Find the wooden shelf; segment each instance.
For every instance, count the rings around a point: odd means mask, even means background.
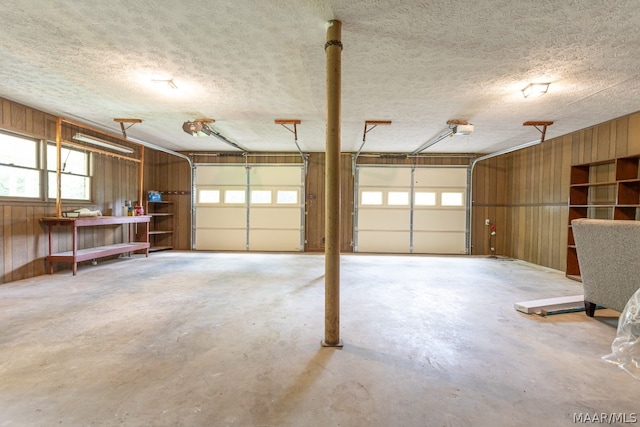
[[[580,271],[575,244],[571,227],[571,220],[579,218],[596,218],[616,220],[636,220],[640,218],[640,156],[630,156],[626,157],[572,166],[570,171],[569,208],[568,222],[569,228],[567,247],[567,256],[566,273],[567,277],[576,280],[580,280]]]
[[[150,229],[149,233],[150,237],[150,251],[154,252],[173,249],[173,235],[175,227],[175,219],[173,201],[169,200],[164,200],[160,201],[147,201],[145,209],[147,213],[151,218]]]
[[[150,252],[156,252],[161,251],[174,249],[173,248],[172,246],[155,246],[149,249]]]
[[[576,188],[585,187],[587,188],[601,186],[613,186],[617,185],[617,181],[612,181],[610,182],[601,182],[587,183],[573,184],[572,183],[571,188]]]

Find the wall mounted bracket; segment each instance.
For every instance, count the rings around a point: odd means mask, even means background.
[[[551,121],[527,121],[523,123],[523,126],[532,126],[536,128],[537,130],[541,132],[541,138],[540,142],[544,142],[546,133],[547,127],[551,125],[555,122]],[[542,129],[538,127],[538,126],[542,126]]]

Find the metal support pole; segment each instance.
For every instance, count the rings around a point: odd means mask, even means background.
[[[325,217],[325,337],[321,344],[325,347],[343,347],[339,335],[340,297],[340,175],[341,87],[341,55],[342,51],[341,32],[341,22],[337,20],[331,20],[327,32],[327,41],[325,45],[326,59],[326,93],[327,99],[325,187],[326,196]]]

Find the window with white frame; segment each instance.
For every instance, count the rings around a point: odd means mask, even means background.
[[[271,204],[272,192],[269,190],[252,190],[251,193],[251,203],[254,204]]]
[[[225,190],[224,203],[229,204],[244,204],[245,202],[246,193],[245,190]]]
[[[461,192],[443,192],[441,195],[441,206],[464,206],[464,194]]]
[[[61,148],[61,198],[71,200],[91,200],[90,154],[80,150],[64,147]],[[57,197],[56,156],[56,146],[48,143],[47,148],[48,191],[48,197],[54,199]]]
[[[383,193],[380,191],[362,191],[361,196],[361,205],[382,205],[383,197]]]
[[[41,198],[41,175],[39,165],[39,141],[23,137],[15,136],[0,132],[0,196],[9,197]]]
[[[220,203],[220,190],[208,189],[203,189],[198,192],[198,203],[213,203],[215,204]]]
[[[415,200],[414,202],[415,206],[436,206],[436,192],[415,192]]]
[[[404,206],[409,205],[409,192],[403,191],[389,191],[387,195],[388,205],[393,206]]]
[[[277,190],[276,204],[298,204],[298,191],[294,190]]]

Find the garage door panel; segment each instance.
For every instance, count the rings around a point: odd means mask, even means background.
[[[276,230],[277,239],[274,239],[274,230],[258,230],[252,229],[250,232],[250,250],[265,251],[300,251],[300,230]]]
[[[246,185],[247,179],[245,166],[225,166],[221,165],[219,166],[199,166],[196,170],[196,185],[220,185],[222,182],[225,185]]]
[[[252,207],[250,213],[250,219],[251,229],[270,229],[275,230],[279,229],[286,230],[300,230],[301,226],[300,221],[300,217],[301,213],[300,208],[258,208]],[[253,246],[253,241],[251,241],[251,246]]]
[[[198,229],[198,238],[196,242],[196,250],[246,250],[246,230],[220,229]]]
[[[293,184],[302,184],[302,173],[300,166],[277,166],[273,167],[267,166],[252,166],[250,170],[250,180],[251,186],[290,186]]]
[[[196,232],[196,249],[223,250],[258,250],[295,251],[303,250],[303,233],[304,183],[302,165],[252,165],[248,167],[237,165],[197,165],[196,174],[196,193],[198,197],[195,216]]]
[[[246,229],[246,208],[238,208],[218,207],[214,208],[206,207],[198,207],[196,211],[196,223],[198,228],[215,228],[219,229],[228,228],[241,228]]]
[[[442,167],[440,168],[416,168],[414,175],[414,187],[459,187],[466,188],[467,184],[467,168],[460,168]]]
[[[411,169],[409,168],[375,167],[359,168],[359,181],[362,187],[363,186],[394,187],[392,186],[402,187],[406,187],[411,179]]]
[[[466,252],[466,207],[467,167],[416,167],[412,172],[412,168],[404,166],[381,168],[382,167],[359,166],[357,173],[358,205],[357,207],[355,239],[358,252],[437,253],[457,254]],[[406,194],[411,194],[412,189],[416,197],[407,199]]]
[[[358,242],[358,252],[393,253],[407,253],[410,243],[410,239],[409,232],[379,231],[369,231],[360,235]]]
[[[466,253],[465,244],[465,232],[422,232],[418,231],[414,232],[413,247],[413,253],[461,254]]]
[[[370,209],[364,210],[364,209],[359,212],[358,221],[358,228],[359,232],[367,230],[379,230],[383,228],[382,225],[384,225],[384,229],[389,230],[404,230],[409,231],[410,227],[410,214],[408,210],[382,209]]]
[[[435,209],[431,210],[414,210],[414,231],[460,231],[464,232],[464,226],[466,222],[466,212],[461,210],[452,210]]]

